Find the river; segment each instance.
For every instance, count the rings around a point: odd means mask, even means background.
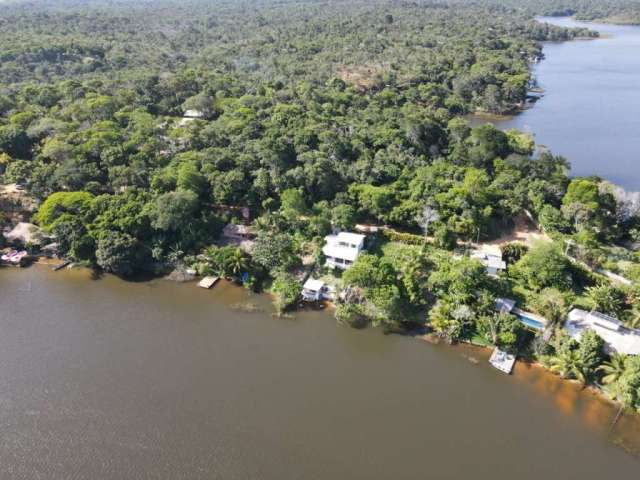
[[[53,272],[41,265],[25,269],[0,269],[0,479],[307,479],[478,479],[637,478],[640,460],[611,443],[623,439],[640,444],[640,423],[633,417],[624,417],[610,436],[607,431],[616,409],[592,394],[536,368],[518,365],[514,376],[506,376],[488,366],[484,350],[432,345],[417,339],[385,335],[374,329],[360,331],[338,325],[327,312],[307,311],[282,319],[271,317],[269,300],[223,282],[210,291],[162,280],[129,283],[111,276],[95,278],[85,270]],[[239,302],[256,304],[263,312],[247,313],[233,308]]]
[[[538,20],[569,27],[585,27],[601,32],[601,39],[545,43],[543,51],[546,58],[534,67],[534,73],[545,92],[544,97],[531,108],[508,119],[492,119],[491,122],[504,129],[517,128],[533,134],[537,143],[547,146],[553,152],[564,156],[572,163],[572,174],[581,176],[598,175],[635,192],[640,188],[640,27],[610,25],[579,22],[567,17],[558,18],[542,17]],[[484,120],[475,118],[474,125]]]

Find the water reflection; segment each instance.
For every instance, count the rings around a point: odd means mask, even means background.
[[[576,22],[568,18],[542,18],[541,21],[569,27],[580,26],[598,30],[604,37],[596,40],[546,43],[544,47],[545,59],[534,67],[534,72],[545,91],[544,97],[527,110],[512,117],[476,117],[472,123],[477,125],[488,121],[503,129],[516,128],[534,134],[537,144],[547,146],[553,153],[565,156],[571,162],[573,174],[585,176],[597,174],[630,190],[640,190],[640,168],[638,164],[638,152],[640,148],[640,126],[638,86],[640,82],[640,27],[607,25]]]

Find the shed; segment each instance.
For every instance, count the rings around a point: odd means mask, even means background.
[[[512,299],[499,297],[495,301],[495,310],[499,312],[511,313],[514,308],[516,304],[516,301]]]

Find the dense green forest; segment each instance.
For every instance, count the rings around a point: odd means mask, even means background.
[[[285,1],[67,1],[9,2],[0,9],[0,163],[3,183],[19,183],[42,204],[32,219],[55,238],[63,256],[124,276],[144,271],[163,272],[184,264],[236,279],[253,288],[270,287],[282,311],[298,300],[300,270],[308,257],[320,266],[322,238],[334,229],[352,229],[358,221],[391,226],[339,281],[358,293],[338,307],[337,316],[353,325],[371,321],[394,328],[428,324],[439,334],[451,340],[477,338],[509,348],[520,348],[527,336],[512,315],[494,315],[493,298],[508,294],[537,312],[559,323],[570,305],[593,307],[637,326],[640,322],[638,286],[619,288],[595,272],[604,267],[639,281],[640,208],[636,197],[598,178],[568,178],[569,161],[537,147],[529,136],[516,131],[502,132],[489,125],[471,129],[463,115],[478,112],[501,114],[521,109],[533,84],[529,66],[542,57],[541,41],[596,36],[595,32],[561,28],[533,21],[534,15],[574,13],[582,18],[603,19],[635,12],[635,2],[543,1]],[[461,246],[495,237],[524,215],[533,219],[554,241],[531,249],[513,244],[503,251],[509,265],[508,278],[490,279],[479,262],[461,254]],[[551,343],[529,343],[526,348],[564,374],[592,382],[604,357],[598,338],[578,345],[558,334]],[[215,246],[224,224],[243,220],[232,213],[239,207],[248,207],[257,236],[250,256],[237,248]],[[640,401],[640,365],[633,365],[623,387],[630,405]],[[194,118],[182,119],[187,110],[200,112]]]

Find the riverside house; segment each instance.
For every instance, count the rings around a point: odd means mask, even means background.
[[[252,228],[246,225],[229,223],[223,228],[220,245],[233,245],[237,246],[247,253],[250,253],[253,246],[253,239],[255,238],[255,234]]]
[[[323,299],[326,291],[327,293],[327,286],[323,281],[312,278],[308,278],[303,286],[302,295],[303,300],[310,302],[318,301]]]
[[[609,354],[614,353],[621,353],[631,355],[640,355],[640,330],[627,328],[616,318],[594,311],[590,312],[579,309],[573,309],[569,314],[564,325],[565,331],[573,338],[579,342],[583,332],[587,330],[594,330],[605,342],[605,349]]]
[[[322,251],[326,258],[326,266],[333,268],[337,268],[345,270],[351,266],[364,248],[365,235],[347,232],[340,232],[335,235],[330,235],[325,237],[325,244]]]

